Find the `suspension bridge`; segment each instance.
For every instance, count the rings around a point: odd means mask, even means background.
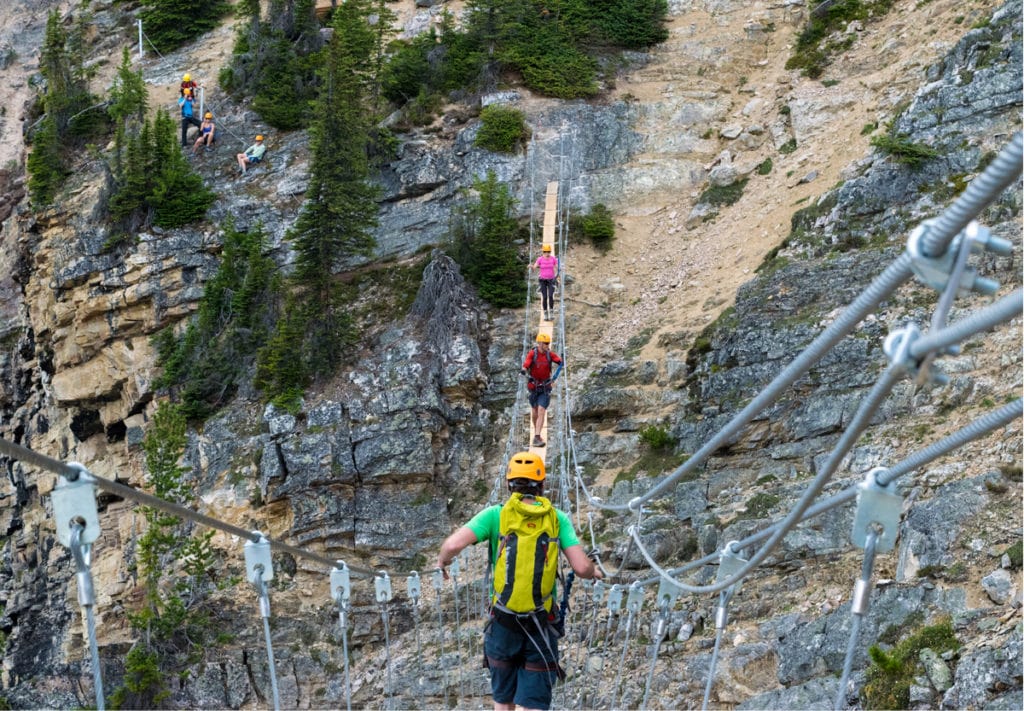
[[[556,505],[572,513],[577,525],[595,548],[593,516],[601,510],[620,517],[620,539],[647,564],[638,575],[604,569],[606,582],[581,581],[571,601],[561,658],[569,676],[556,690],[556,708],[647,708],[651,702],[652,681],[672,615],[685,596],[717,595],[714,644],[705,679],[703,707],[710,704],[723,637],[730,623],[730,603],[744,582],[799,525],[838,507],[854,508],[850,547],[863,551],[861,575],[851,582],[851,634],[834,708],[848,708],[854,653],[873,640],[860,640],[862,621],[870,612],[875,557],[894,549],[905,502],[897,487],[900,480],[938,458],[1021,420],[1024,408],[1020,399],[990,410],[967,425],[885,467],[872,469],[860,482],[822,499],[822,493],[897,383],[908,377],[922,383],[943,381],[937,362],[971,337],[1021,317],[1024,299],[1020,288],[995,299],[1000,286],[969,266],[972,253],[1010,254],[1013,247],[974,219],[1020,177],[1024,143],[1019,133],[946,211],[913,229],[904,252],[752,400],[685,462],[642,495],[621,504],[606,502],[592,493],[577,461],[571,410],[573,387],[570,358],[557,385],[550,416],[542,428],[548,447],[534,449],[548,460],[549,494]],[[273,615],[270,584],[274,580],[273,550],[308,560],[329,582],[330,596],[321,603],[336,608],[344,666],[340,673],[345,706],[488,707],[489,679],[478,663],[481,654],[480,625],[489,607],[489,573],[485,546],[471,547],[452,563],[449,583],[439,570],[399,571],[364,568],[243,528],[97,475],[78,463],[60,461],[0,439],[0,454],[59,477],[52,494],[52,519],[58,541],[71,551],[96,708],[105,708],[103,669],[96,638],[96,600],[89,555],[102,530],[96,495],[103,491],[228,534],[237,540],[264,637],[269,688],[261,689],[263,704],[276,709],[293,705],[280,692],[270,624]],[[914,278],[938,292],[937,304],[926,331],[913,323],[889,333],[883,347],[888,362],[796,504],[781,519],[740,540],[725,541],[716,552],[672,569],[661,566],[641,535],[645,513],[776,400],[903,284]],[[545,183],[540,237],[531,219],[530,260],[540,245],[550,244],[567,272],[569,195],[575,175],[572,132],[563,129],[556,178]],[[355,615],[372,615],[381,622],[381,644],[365,653],[380,662],[381,675],[356,680],[348,667]],[[553,319],[538,318],[529,274],[521,350],[523,356],[538,331],[552,336],[552,345],[565,354],[572,334],[566,332],[563,288]],[[514,402],[503,462],[533,438],[522,384]],[[954,298],[970,291],[994,296],[991,303],[953,323],[947,321]],[[396,655],[391,623],[398,613],[412,620],[416,654]],[[496,503],[504,492],[503,468],[495,476],[488,503]],[[437,646],[437,663],[426,665],[422,647],[424,637]],[[531,144],[530,169],[536,174],[536,147]],[[355,605],[355,599],[373,599],[373,605]],[[645,672],[624,677],[628,666]]]

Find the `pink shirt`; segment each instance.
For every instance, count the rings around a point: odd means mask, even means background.
[[[558,270],[558,258],[551,256],[543,255],[536,260],[536,266],[539,270],[539,278],[548,280],[553,279],[557,276]]]

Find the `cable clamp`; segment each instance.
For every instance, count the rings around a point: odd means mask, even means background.
[[[374,579],[376,600],[379,603],[384,604],[391,601],[392,597],[392,593],[390,577],[386,571],[379,571]]]
[[[747,563],[747,559],[740,556],[740,547],[738,541],[731,541],[725,545],[719,556],[719,567],[716,579],[716,583],[720,583],[735,576],[743,567]],[[738,581],[729,587],[732,589],[732,594],[738,593],[743,581]]]
[[[627,608],[629,612],[633,614],[638,613],[642,607],[644,600],[644,589],[640,584],[638,580],[630,585],[627,601]]]
[[[911,354],[911,346],[923,334],[915,323],[908,323],[904,328],[892,330],[886,337],[883,343],[883,349],[891,364],[900,367],[912,379],[916,381],[920,374],[920,368],[925,359],[915,359]],[[949,378],[932,363],[928,369],[926,375],[928,380],[938,385],[948,384]]]
[[[76,524],[83,529],[78,536],[79,545],[89,546],[98,539],[100,532],[95,491],[95,479],[81,463],[72,462],[67,465],[80,471],[74,481],[58,475],[58,482],[51,495],[57,536],[60,543],[66,547],[71,547],[73,529]]]
[[[604,598],[605,588],[605,584],[600,580],[593,581],[592,602],[596,605],[601,603]]]
[[[70,526],[71,533],[69,546],[76,564],[76,574],[78,586],[78,599],[80,606],[91,606],[95,604],[95,596],[93,582],[90,569],[91,563],[91,545],[81,541],[85,528],[77,521],[73,520]]]
[[[450,567],[450,571],[453,578],[457,578],[460,572],[460,558],[461,557],[457,556],[452,559]]]
[[[880,529],[875,547],[878,552],[886,552],[893,549],[899,530],[899,525],[903,504],[903,498],[897,494],[895,481],[884,486],[878,483],[879,474],[888,470],[882,466],[869,471],[864,479],[858,486],[857,505],[851,538],[854,545],[862,549],[866,548],[869,534],[876,529]]]
[[[434,590],[440,592],[443,588],[443,582],[444,578],[442,569],[438,568],[432,572],[432,586]]]
[[[971,252],[978,253],[989,251],[1004,255],[1012,253],[1012,244],[1006,240],[991,234],[989,229],[973,221],[960,233],[954,237],[944,254],[934,257],[926,255],[923,250],[924,241],[936,221],[926,220],[919,224],[908,237],[906,252],[911,257],[911,268],[919,281],[940,293],[946,290],[954,270],[963,239],[969,239]],[[965,267],[961,275],[957,295],[962,298],[973,291],[985,295],[992,295],[999,289],[999,282],[978,275],[973,267]]]
[[[642,497],[635,497],[629,501],[627,506],[629,510],[635,512],[643,514],[642,507],[643,502]]]
[[[614,614],[619,612],[621,609],[623,597],[623,591],[622,586],[614,583],[608,593],[607,604],[609,612]]]
[[[269,540],[257,529],[252,532],[255,539],[247,541],[244,545],[244,553],[247,575],[247,579],[258,588],[264,583],[271,581],[274,577],[271,548]]]
[[[330,574],[330,588],[331,598],[342,607],[347,607],[351,595],[350,572],[346,564],[342,560],[338,560],[335,567]]]

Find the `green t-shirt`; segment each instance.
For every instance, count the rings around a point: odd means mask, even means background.
[[[500,534],[500,513],[503,505],[494,505],[481,511],[472,518],[466,525],[475,535],[478,542],[489,541],[491,548],[491,560],[496,560]],[[555,510],[559,527],[559,542],[561,550],[581,544],[573,528],[571,520],[567,514],[556,508]]]

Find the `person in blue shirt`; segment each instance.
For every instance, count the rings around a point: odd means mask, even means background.
[[[188,146],[187,135],[190,125],[201,129],[201,121],[195,116],[194,103],[194,98],[190,89],[186,89],[178,101],[181,111],[181,116],[182,120],[181,127],[181,144],[183,148]]]

